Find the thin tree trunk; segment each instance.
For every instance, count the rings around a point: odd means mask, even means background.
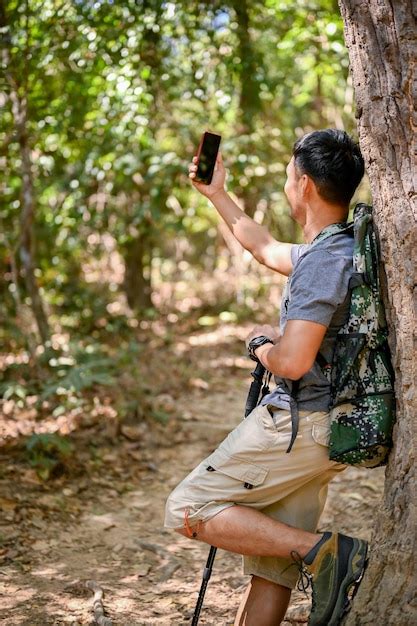
[[[255,53],[250,34],[250,18],[247,0],[233,0],[232,5],[236,14],[237,22],[238,52],[240,56],[240,81],[241,83],[239,107],[242,124],[241,132],[249,134],[253,131],[257,115],[262,111],[262,101],[259,95],[260,91],[259,82],[257,75],[261,68],[261,59],[257,59]]]
[[[18,82],[13,74],[10,61],[8,28],[7,19],[3,3],[0,3],[0,26],[4,31],[3,37],[2,60],[6,78],[9,88],[9,96],[11,103],[15,129],[20,148],[22,184],[22,209],[20,223],[20,232],[19,251],[26,288],[31,300],[31,305],[41,340],[45,344],[50,336],[50,329],[35,275],[35,257],[33,227],[35,207],[35,202],[30,149],[27,130],[27,85],[23,85],[24,94],[20,96]]]
[[[124,289],[130,308],[140,311],[154,307],[151,297],[152,292],[151,271],[155,227],[152,216],[152,206],[149,213],[143,220],[146,225],[138,236],[134,237],[123,246],[122,254],[125,262]],[[142,62],[151,68],[151,72],[145,80],[147,91],[153,97],[148,112],[148,132],[156,144],[160,121],[161,112],[164,108],[162,98],[163,93],[160,77],[163,70],[163,54],[160,48],[162,33],[146,27],[138,46],[138,51]],[[144,12],[148,10],[155,12],[155,24],[159,23],[163,10],[162,3],[155,3],[150,0],[144,0],[142,8]],[[144,200],[149,201],[151,188],[142,183],[139,189],[139,202]],[[144,179],[150,164],[150,156],[143,158],[139,173]],[[163,203],[165,199],[160,197],[159,202]]]
[[[259,96],[260,91],[259,82],[256,76],[262,65],[262,60],[257,58],[250,35],[250,14],[247,0],[233,0],[232,6],[236,14],[237,23],[238,53],[240,58],[239,69],[240,90],[239,105],[239,123],[236,129],[237,135],[243,135],[247,137],[247,143],[244,150],[249,154],[255,154],[258,148],[252,137],[255,131],[257,117],[263,112],[262,101]],[[253,218],[255,214],[260,197],[260,192],[256,184],[243,186],[239,192],[239,197],[243,203],[245,213]]]
[[[20,223],[21,227],[20,251],[20,257],[24,271],[24,277],[27,291],[31,300],[32,308],[42,342],[45,344],[50,337],[50,331],[42,300],[35,276],[35,258],[33,224],[34,220],[35,204],[30,153],[26,130],[26,102],[24,108],[22,127],[19,138],[22,162],[23,204]]]
[[[125,265],[124,288],[129,306],[130,308],[138,311],[142,311],[147,308],[153,308],[153,304],[151,298],[152,288],[150,272],[148,278],[145,274],[145,268],[150,268],[151,260],[151,247],[148,242],[145,235],[141,234],[137,239],[133,239],[126,245],[124,257],[125,261]]]
[[[349,52],[356,101],[360,141],[370,180],[387,281],[387,300],[392,348],[396,373],[397,423],[394,432],[394,445],[386,472],[385,493],[379,511],[369,511],[375,519],[369,566],[347,622],[349,626],[372,624],[407,626],[417,624],[416,580],[417,487],[416,474],[417,434],[417,403],[415,350],[417,265],[416,261],[417,239],[417,214],[413,156],[413,137],[417,121],[413,112],[412,75],[416,49],[416,26],[411,1],[405,0],[340,0],[340,6],[345,25],[346,42]]]

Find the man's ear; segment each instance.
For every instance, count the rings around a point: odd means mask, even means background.
[[[308,197],[315,188],[316,190],[316,186],[314,182],[307,174],[303,174],[299,182],[300,184],[300,190],[302,194],[304,197]]]

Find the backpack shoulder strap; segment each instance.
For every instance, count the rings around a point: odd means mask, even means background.
[[[348,223],[346,222],[341,222],[337,223],[331,224],[326,227],[315,237],[311,243],[311,247],[315,245],[319,242],[324,240],[334,235],[342,232],[346,232],[353,231],[353,226],[354,226],[353,222]]]

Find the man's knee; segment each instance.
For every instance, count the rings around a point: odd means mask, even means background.
[[[194,507],[186,503],[183,498],[175,497],[178,495],[175,489],[167,499],[165,509],[165,528],[172,530],[188,538],[195,539],[199,539],[199,532],[201,529],[203,523],[201,519],[189,519],[190,514],[194,513],[193,517],[195,517]]]

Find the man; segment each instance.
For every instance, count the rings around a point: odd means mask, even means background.
[[[330,386],[329,371],[335,335],[348,316],[349,300],[349,282],[352,272],[353,239],[343,228],[352,196],[364,174],[364,163],[358,147],[344,131],[328,129],[310,133],[298,140],[287,168],[287,179],[284,189],[293,217],[303,229],[305,244],[295,245],[276,241],[267,230],[243,213],[224,190],[225,171],[220,153],[211,185],[192,182],[195,188],[210,199],[237,239],[259,262],[289,278],[282,298],[280,331],[268,325],[256,326],[246,339],[249,353],[275,375],[277,386],[228,436],[211,455],[196,467],[169,496],[166,507],[165,526],[185,535],[224,549],[244,555],[244,571],[252,577],[237,613],[235,626],[275,626],[282,621],[299,574],[313,583],[313,601],[309,624],[313,626],[336,626],[349,607],[348,591],[360,582],[366,563],[366,541],[331,532],[317,534],[316,529],[326,499],[328,482],[346,466],[328,460]],[[189,168],[189,178],[194,179],[197,160],[195,156]]]

